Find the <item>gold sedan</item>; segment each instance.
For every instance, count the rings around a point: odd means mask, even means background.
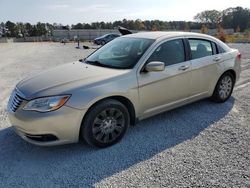
[[[135,124],[137,120],[141,120],[162,112],[205,98],[211,97],[216,102],[225,102],[231,95],[234,86],[240,75],[241,56],[237,49],[230,49],[227,45],[211,36],[193,33],[177,32],[145,32],[119,37],[99,49],[82,61],[66,64],[25,79],[18,83],[11,96],[8,105],[9,118],[17,134],[27,141],[34,144],[46,146],[77,142],[81,138],[91,145],[99,147],[106,147],[117,143],[124,135],[129,125]]]

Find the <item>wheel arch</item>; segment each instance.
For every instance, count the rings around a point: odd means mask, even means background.
[[[226,74],[227,73],[229,73],[233,76],[234,82],[233,84],[235,85],[236,79],[236,71],[232,69],[227,69],[229,70],[226,70],[223,72],[215,83],[216,84],[212,86],[212,90],[210,91],[212,91],[211,96],[213,96],[216,89],[216,87],[218,83],[222,76]]]
[[[80,136],[83,123],[85,119],[85,118],[94,106],[106,100],[111,99],[116,100],[122,103],[128,110],[130,117],[130,125],[135,125],[136,121],[137,121],[135,109],[133,104],[128,98],[123,96],[116,95],[114,96],[106,97],[99,100],[95,102],[90,106],[85,114],[82,119],[81,125],[79,133],[79,139],[81,139],[81,136]]]
[[[233,76],[234,80],[234,84],[235,84],[236,78],[236,74],[235,70],[231,69],[227,69],[229,70],[225,70],[219,77],[215,83],[216,84],[212,86],[212,94],[213,94],[216,87],[219,81],[223,75],[227,73],[231,73]]]
[[[223,75],[227,73],[231,73],[233,76],[234,80],[234,84],[235,84],[236,78],[236,71],[232,69],[227,69],[229,70],[224,71],[221,75],[217,81],[217,83],[215,84],[217,84],[219,80]]]

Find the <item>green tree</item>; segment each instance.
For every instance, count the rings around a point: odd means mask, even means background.
[[[53,25],[49,23],[46,23],[46,28],[49,36],[51,36],[53,32],[54,28],[55,29]]]
[[[93,29],[90,24],[87,23],[86,25],[85,23],[83,29]]]
[[[233,8],[229,8],[223,11],[222,24],[224,28],[234,28],[236,32],[238,25],[242,31],[243,31],[248,28],[248,24],[250,24],[250,9],[240,7],[237,7]]]
[[[198,22],[209,24],[211,24],[213,27],[221,23],[222,19],[222,15],[223,15],[221,11],[213,10],[207,10],[202,12],[201,12],[194,16],[194,20],[196,20]]]
[[[46,24],[44,23],[38,22],[36,25],[37,32],[37,36],[45,36],[47,33]]]
[[[16,22],[15,30],[17,33],[17,37],[24,37],[28,34],[27,33],[26,29],[25,24],[24,24],[21,22],[17,23]]]
[[[7,30],[7,36],[10,37],[16,37],[18,33],[17,34],[16,28],[16,24],[10,21],[7,21],[5,25]]]
[[[32,36],[33,32],[33,26],[29,23],[25,23],[25,28],[27,33],[26,36]]]
[[[0,24],[0,38],[1,36],[4,37],[6,36],[6,31],[5,24],[6,23],[2,22]]]

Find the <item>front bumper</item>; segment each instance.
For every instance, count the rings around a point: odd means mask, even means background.
[[[65,106],[64,106],[59,109],[55,111],[43,113],[39,112],[31,111],[26,111],[19,108],[16,112],[9,111],[9,117],[10,121],[14,128],[17,134],[27,141],[33,144],[43,146],[48,146],[64,144],[69,143],[73,143],[78,142],[80,130],[82,119],[86,111],[87,110],[80,110]]]

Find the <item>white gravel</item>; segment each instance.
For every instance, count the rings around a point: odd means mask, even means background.
[[[123,140],[116,145],[105,149],[95,149],[88,146],[83,143],[52,147],[38,147],[25,142],[14,133],[9,124],[5,111],[9,93],[18,81],[31,72],[37,71],[78,59],[91,52],[91,50],[82,50],[75,49],[76,44],[68,44],[64,45],[52,43],[17,43],[13,44],[0,44],[0,147],[0,187],[89,187],[93,186],[100,187],[219,187],[250,187],[250,85],[247,81],[250,77],[249,70],[243,71],[241,80],[229,101],[223,104],[215,104],[207,100],[194,103],[140,122],[137,126],[131,127]]]

